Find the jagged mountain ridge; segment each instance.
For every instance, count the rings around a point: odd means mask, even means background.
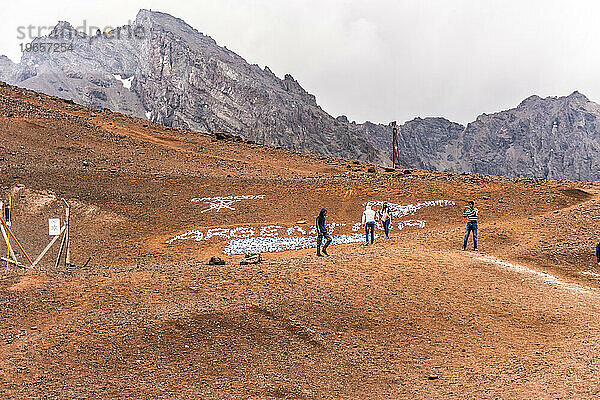
[[[160,12],[140,10],[133,24],[91,37],[76,31],[69,23],[60,22],[49,36],[35,39],[32,43],[68,43],[73,45],[72,51],[60,52],[24,52],[20,64],[14,64],[7,59],[0,60],[0,78],[12,84],[74,101],[87,106],[104,107],[130,115],[147,118],[161,124],[204,132],[226,131],[265,145],[276,146],[311,153],[357,159],[382,164],[388,163],[387,155],[370,144],[365,138],[331,116],[319,107],[314,96],[306,92],[290,74],[279,80],[270,69],[248,64],[243,58],[216,43],[213,39],[199,32],[180,19]],[[131,32],[142,32],[137,37]]]
[[[10,59],[3,55],[0,55],[0,80],[3,81],[12,81],[12,75],[14,71],[15,67],[15,65]]]
[[[600,180],[600,106],[578,92],[574,92],[570,96],[541,98],[537,96],[531,96],[514,109],[488,115],[484,114],[468,125],[463,133],[460,159],[469,162],[462,165],[466,172],[490,173],[526,177],[539,177],[549,179]]]
[[[568,96],[543,98],[534,95],[526,99],[515,108],[491,114],[483,114],[466,126],[441,118],[416,118],[399,126],[399,147],[402,164],[411,167],[453,172],[462,172],[509,176],[564,180],[600,180],[600,106],[577,91]],[[390,129],[387,125],[368,123],[353,126],[355,132],[365,132],[369,140],[384,151],[391,152]]]
[[[0,57],[0,80],[90,106],[101,107],[148,119],[165,125],[205,132],[227,131],[259,143],[311,153],[358,159],[389,166],[391,150],[391,131],[388,126],[369,122],[362,124],[350,123],[346,117],[333,118],[319,107],[314,96],[306,92],[290,74],[280,79],[268,69],[248,64],[244,59],[175,17],[154,11],[141,10],[133,24],[91,37],[79,34],[67,22],[60,22],[48,37],[35,39],[32,43],[59,42],[61,37],[72,36],[73,51],[61,53],[24,52],[20,64],[15,64],[5,57]],[[576,91],[566,98],[531,96],[514,109],[492,114],[483,114],[466,127],[443,118],[416,118],[399,126],[399,145],[402,165],[411,168],[554,179],[600,180],[600,168],[597,155],[600,147],[599,128],[596,123],[600,107]],[[131,30],[142,28],[144,37],[131,39]]]

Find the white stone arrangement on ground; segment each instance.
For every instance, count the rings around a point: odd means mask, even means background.
[[[165,243],[173,244],[179,241],[192,240],[199,242],[219,239],[228,241],[224,249],[224,254],[233,255],[252,253],[263,253],[312,248],[316,247],[316,230],[314,226],[309,228],[297,225],[286,227],[277,225],[255,226],[241,226],[233,228],[211,228],[203,231],[199,230],[188,231],[173,238]],[[444,200],[435,200],[406,205],[387,202],[393,219],[402,218],[415,213],[420,209],[426,207],[442,207],[455,205],[454,201]],[[245,196],[234,196],[203,198],[192,199],[193,202],[206,202],[210,207],[202,212],[213,210],[217,212],[223,209],[233,209],[231,205],[238,201],[264,199],[264,195],[249,195]],[[335,235],[336,227],[342,227],[347,225],[333,222],[327,225],[328,231],[332,237],[332,245],[341,244],[357,243],[365,240],[364,232],[358,233],[363,228],[361,223],[355,223],[352,227],[352,231],[357,233]],[[396,226],[399,231],[407,227],[425,228],[426,222],[422,220],[399,220]],[[383,205],[383,201],[371,201],[363,205],[379,206]],[[378,223],[376,228],[383,230],[382,224]]]

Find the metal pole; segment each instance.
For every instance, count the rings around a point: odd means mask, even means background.
[[[6,257],[8,258],[12,257],[14,259],[13,260],[17,261],[17,257],[12,249],[12,248],[8,239],[8,236],[6,235],[6,231],[2,225],[0,225],[0,232],[2,232],[2,237],[3,237],[7,247],[8,247],[8,252],[10,256],[11,257]],[[0,200],[0,212],[4,212],[4,202]]]
[[[398,139],[398,129],[396,121],[394,121],[389,124],[392,126],[392,157],[393,167],[394,169],[398,167],[400,167],[400,161]]]
[[[25,251],[15,236],[8,225],[7,225],[5,220],[0,215],[0,221],[4,226],[7,230],[10,236],[14,239],[22,253],[23,253],[31,265],[33,262],[26,252]]]
[[[12,248],[12,246],[9,246],[9,238],[5,229],[4,230],[4,226],[0,225],[0,232],[1,232],[5,242],[7,245],[9,250],[10,258],[11,256],[13,260],[18,261],[17,257]]]
[[[11,244],[10,246],[9,236],[7,236],[6,229],[5,231],[4,226],[0,225],[0,232],[1,232],[5,242],[7,246],[8,252],[7,260],[10,260],[12,258],[15,262],[19,262],[13,250]],[[1,200],[0,203],[0,213],[5,211],[4,210],[4,204]],[[7,268],[8,266],[9,262],[7,261]]]

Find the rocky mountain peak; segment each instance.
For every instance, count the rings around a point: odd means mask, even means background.
[[[151,120],[164,125],[206,132],[225,131],[258,143],[312,153],[356,159],[385,164],[388,156],[368,143],[364,136],[357,134],[328,114],[317,105],[315,96],[309,93],[289,74],[280,80],[270,69],[248,64],[242,57],[221,46],[180,19],[165,13],[143,9],[138,12],[133,26],[117,28],[113,32],[75,41],[72,51],[57,53],[26,53],[17,67],[3,67],[0,76],[4,76],[3,70],[18,71],[10,74],[11,83],[48,94],[68,99],[87,106],[102,107]],[[69,23],[60,22],[53,31],[58,35],[74,30]],[[132,38],[121,31],[131,29],[141,31],[141,35]]]
[[[567,97],[571,99],[576,99],[580,100],[589,101],[588,97],[576,90],[568,96]]]
[[[579,107],[586,106],[590,101],[588,97],[584,95],[577,91],[574,91],[573,93],[563,99],[572,107]]]
[[[70,34],[72,38],[76,32],[81,38],[88,35],[84,32],[77,32],[75,28],[67,21],[59,21],[52,30],[48,36],[48,37],[53,38],[68,38],[67,34]]]
[[[242,57],[221,46],[180,19],[165,13],[149,10],[140,10],[132,26],[115,29],[142,28],[144,36],[130,40],[117,40],[113,33],[74,41],[74,51],[59,53],[25,52],[20,63],[15,65],[5,57],[0,59],[0,80],[93,107],[103,107],[170,126],[205,132],[225,131],[258,143],[312,153],[357,159],[389,166],[391,150],[391,128],[386,124],[351,124],[345,116],[334,118],[318,106],[315,96],[309,93],[288,73],[281,80],[270,69],[248,64]],[[564,97],[548,97],[530,96],[513,109],[491,114],[483,114],[465,127],[441,117],[416,118],[399,126],[399,142],[402,166],[408,167],[554,179],[600,179],[600,107],[578,91]],[[74,29],[68,22],[60,21],[52,32],[70,32]]]
[[[161,12],[156,10],[146,9],[140,9],[136,16],[136,20],[140,20],[144,19],[147,20],[151,20],[159,22],[165,22],[169,24],[177,23],[178,24],[182,24],[187,26],[191,28],[186,22],[178,18],[167,13]]]
[[[600,116],[600,106],[577,91],[568,96],[542,98],[536,95],[526,98],[515,108],[495,113],[479,115],[476,120],[464,126],[439,117],[415,118],[399,126],[399,150],[402,166],[458,172],[465,172],[551,179],[586,180],[600,180]],[[373,125],[365,123],[353,128],[364,133],[373,145],[391,153],[390,128],[384,125]]]
[[[203,34],[188,24],[183,20],[166,13],[147,9],[141,9],[136,16],[134,25],[141,26],[147,29],[151,30],[159,27],[163,30],[168,31],[183,39],[187,39],[187,37],[191,35],[197,38],[208,39],[211,43],[216,44],[214,40],[208,36]]]
[[[13,80],[13,77],[15,68],[15,64],[7,57],[3,55],[0,55],[0,81],[9,82]]]
[[[583,94],[578,91],[575,91],[569,95],[561,97],[551,96],[545,98],[535,95],[530,96],[524,100],[519,104],[518,108],[522,108],[533,107],[544,104],[548,105],[559,102],[560,103],[565,103],[571,105],[582,105],[590,102],[589,98]]]
[[[519,105],[518,107],[526,107],[530,105],[535,104],[542,100],[542,99],[540,96],[536,95],[531,95],[523,100]]]

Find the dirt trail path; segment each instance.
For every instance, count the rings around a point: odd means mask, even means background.
[[[424,398],[456,397],[491,398],[595,398],[599,393],[597,332],[599,328],[600,298],[598,290],[491,258],[480,260],[481,256],[459,252],[434,251],[416,247],[373,250],[387,254],[387,258],[372,257],[365,267],[371,267],[377,283],[364,292],[378,293],[366,301],[365,307],[378,307],[377,315],[389,324],[378,333],[387,340],[386,348],[398,348],[395,356],[382,363],[375,362],[382,370],[400,368],[400,376],[408,377],[403,395]],[[435,374],[440,380],[428,381],[429,374]],[[399,291],[394,296],[384,292],[391,289]],[[364,276],[355,282],[363,282],[369,273]],[[393,259],[400,265],[390,265]],[[393,397],[394,391],[385,394]]]
[[[10,340],[1,353],[5,394],[16,397],[45,393],[117,397],[156,398],[171,392],[171,398],[187,398],[200,395],[204,398],[429,398],[594,398],[600,395],[598,332],[600,321],[600,297],[596,289],[535,272],[482,254],[434,248],[397,236],[389,241],[379,240],[374,246],[352,245],[332,247],[332,257],[318,259],[308,250],[269,256],[264,264],[241,268],[237,265],[213,266],[186,264],[117,268],[92,277],[78,272],[67,280],[35,275],[5,289],[26,306],[41,313],[25,317],[9,307],[5,317],[15,329],[5,337]],[[68,337],[72,351],[60,352],[60,342]],[[85,386],[75,387],[70,383],[84,380]],[[25,365],[28,371],[14,372]]]

